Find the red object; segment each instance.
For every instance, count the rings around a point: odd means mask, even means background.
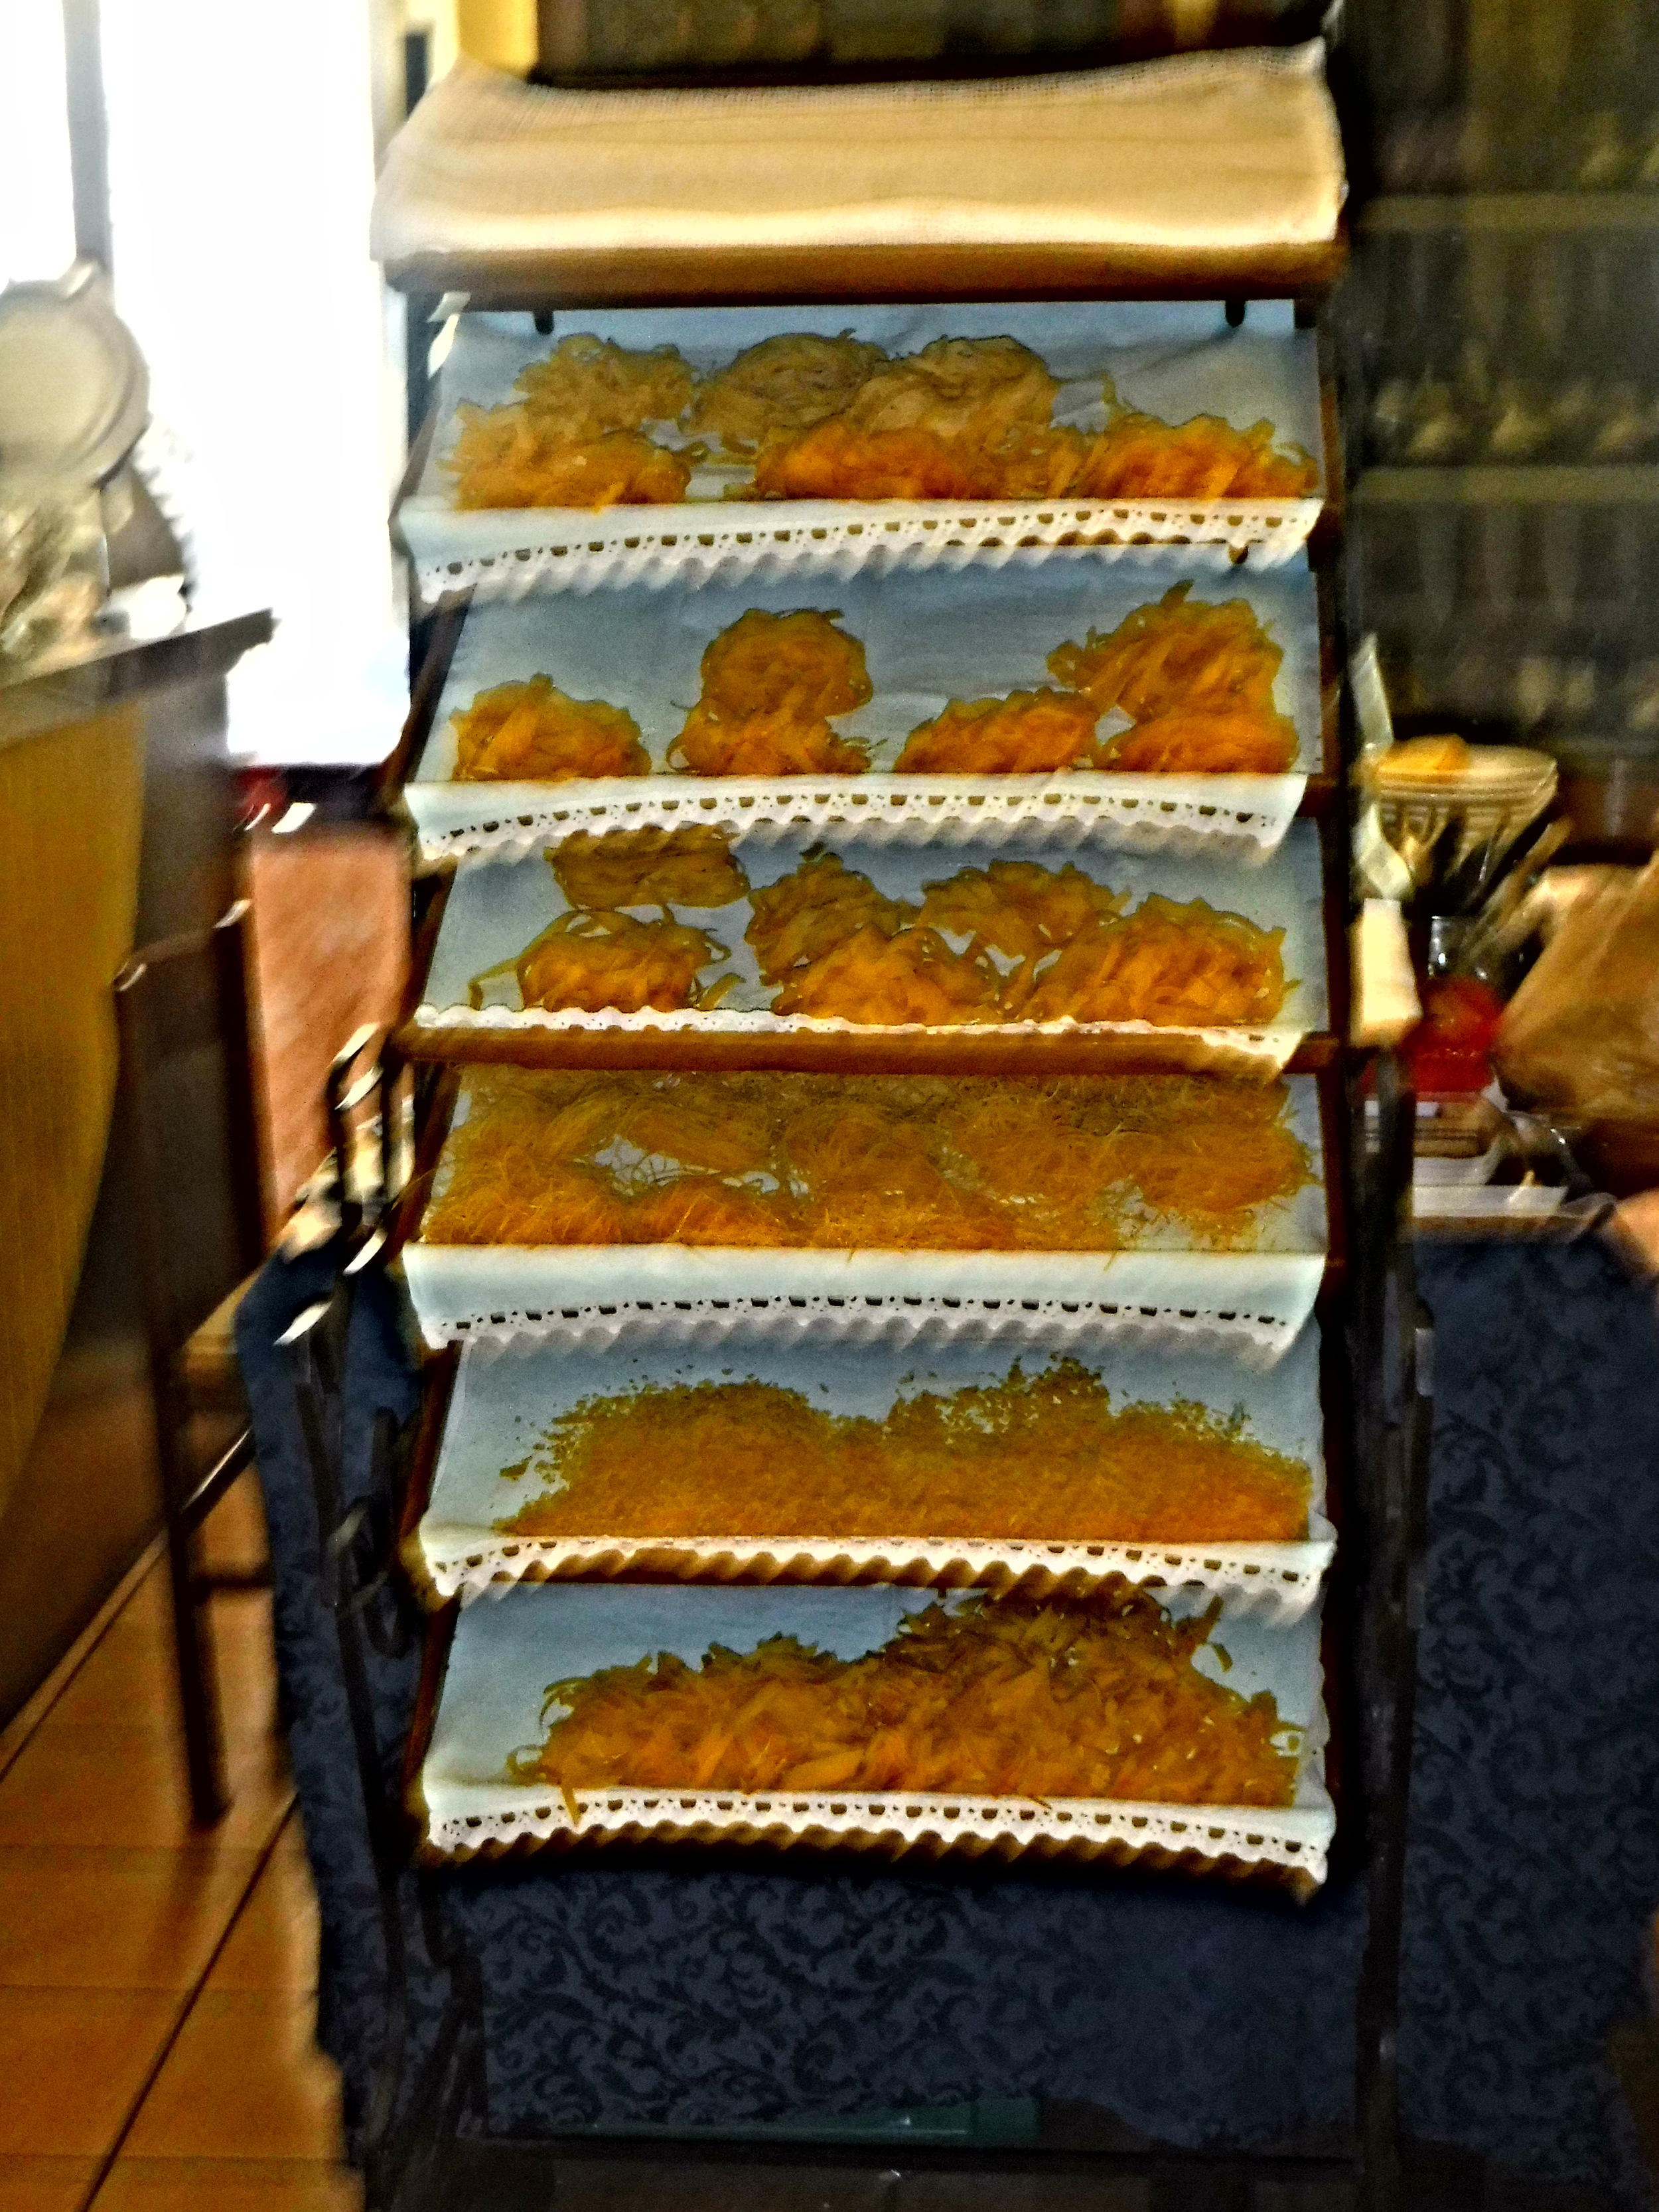
[[[1492,1079],[1490,1055],[1502,1011],[1502,1002],[1492,988],[1473,977],[1455,977],[1431,981],[1424,988],[1425,1018],[1404,1042],[1402,1054],[1416,1094],[1479,1093]]]
[[[238,828],[246,831],[258,825],[267,829],[283,813],[288,802],[284,779],[277,771],[255,767],[240,771],[238,776]]]

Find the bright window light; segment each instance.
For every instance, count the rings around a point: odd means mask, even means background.
[[[57,0],[0,0],[0,283],[58,277],[75,258],[72,185],[67,115],[63,19]]]
[[[403,463],[402,309],[386,297],[366,246],[374,164],[370,9],[329,0],[294,0],[276,12],[207,0],[102,0],[116,303],[149,362],[154,417],[183,451],[178,497],[194,534],[204,611],[228,612],[270,605],[280,623],[276,641],[247,658],[231,679],[231,749],[267,762],[363,763],[382,758],[394,743],[406,706],[406,641],[387,529],[388,504]],[[37,0],[0,0],[28,14],[57,14]]]

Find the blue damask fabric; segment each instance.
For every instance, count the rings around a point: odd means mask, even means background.
[[[1419,1255],[1419,1285],[1437,1319],[1437,1381],[1429,1571],[1422,1634],[1406,1909],[1401,2063],[1412,2125],[1421,2135],[1490,2152],[1523,2169],[1586,2175],[1607,2172],[1607,2114],[1617,2100],[1601,2052],[1610,2027],[1645,2011],[1640,1971],[1645,1924],[1659,1905],[1659,1338],[1651,1287],[1634,1283],[1598,1240],[1565,1245],[1430,1247]]]
[[[841,1873],[566,1867],[547,1858],[439,1876],[445,1915],[483,1969],[491,2131],[523,2136],[592,2125],[721,2126],[1030,2095],[1088,2101],[1145,2133],[1188,2144],[1332,2142],[1352,2120],[1354,1996],[1365,1924],[1362,1897],[1340,1879],[1305,1909],[1255,1893],[1087,1873]],[[1422,1649],[1404,1969],[1403,2100],[1407,2129],[1533,2171],[1612,2183],[1620,2172],[1617,2100],[1601,2056],[1608,2027],[1639,2013],[1643,1925],[1659,1899],[1659,1431],[1652,1304],[1597,1245],[1429,1251],[1420,1270],[1440,1339],[1431,1565]],[[293,1717],[296,1776],[324,1911],[323,2037],[344,2069],[353,2124],[364,2110],[379,2046],[380,1946],[331,1621],[315,1601],[316,1530],[276,1335],[323,1280],[313,1261],[267,1269],[240,1325],[277,1562],[279,1661]],[[389,1294],[368,1285],[354,1323],[351,1449],[364,1451],[375,1406],[409,1408],[414,1383]],[[390,1752],[413,1698],[410,1664],[375,1662],[379,1722]],[[416,2032],[430,2027],[444,1984],[415,1941]]]
[[[347,2137],[358,2140],[383,2046],[385,1958],[375,1875],[333,1618],[321,1601],[319,1522],[295,1403],[291,1357],[276,1341],[297,1315],[331,1291],[339,1257],[326,1250],[288,1264],[273,1260],[251,1286],[237,1314],[237,1352],[249,1394],[273,1565],[275,1631],[280,1690],[305,1837],[319,1905],[319,2043],[341,2063]],[[418,1381],[389,1287],[379,1281],[365,1284],[352,1313],[348,1352],[350,1381],[342,1449],[355,1496],[367,1478],[375,1414],[382,1407],[404,1421],[417,1405]],[[419,1650],[412,1646],[402,1661],[374,1660],[371,1668],[375,1723],[387,1776],[395,1778],[418,1680]],[[418,1966],[414,1989],[417,2047],[441,2013],[446,1988],[424,1960],[410,1911],[410,1941]]]

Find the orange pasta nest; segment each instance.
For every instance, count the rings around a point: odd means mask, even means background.
[[[1248,1438],[1239,1420],[1223,1421],[1198,1405],[1128,1404],[1114,1412],[1106,1385],[1075,1359],[1028,1375],[1018,1364],[998,1383],[899,1398],[884,1418],[831,1413],[800,1392],[757,1381],[644,1387],[629,1395],[592,1397],[554,1420],[519,1470],[547,1487],[496,1527],[522,1535],[669,1538],[951,1537],[1042,1540],[1292,1541],[1305,1538],[1312,1482],[1307,1466]]]
[[[1117,408],[1109,414],[1107,427],[1091,443],[1073,488],[1081,495],[1103,499],[1130,499],[1150,496],[1200,499],[1279,499],[1309,495],[1317,488],[1318,466],[1300,447],[1277,449],[1275,427],[1265,418],[1242,432],[1218,415],[1201,414],[1174,425],[1136,409]]]
[[[451,1133],[422,1235],[433,1244],[611,1245],[677,1243],[699,1246],[947,1250],[1112,1250],[1133,1245],[1158,1221],[1178,1220],[1188,1236],[1222,1247],[1249,1237],[1255,1208],[1288,1199],[1310,1178],[1310,1156],[1286,1123],[1290,1095],[1282,1082],[1253,1085],[1194,1077],[1016,1079],[740,1074],[569,1074],[479,1067],[470,1072],[471,1111]]]
[[[514,380],[531,420],[547,424],[560,436],[573,441],[594,441],[613,431],[636,431],[648,420],[675,421],[690,399],[696,382],[696,373],[672,344],[645,351],[627,349],[586,332],[562,339],[546,360],[529,364]]]
[[[748,879],[730,851],[732,831],[714,825],[694,825],[670,830],[654,826],[599,835],[577,831],[546,850],[545,859],[570,906],[605,909],[652,905],[702,909],[720,908],[745,896]]]
[[[1108,426],[1094,437],[1050,421],[1059,383],[1039,356],[1010,336],[938,339],[899,360],[848,335],[780,334],[745,350],[720,374],[701,382],[672,346],[635,353],[586,333],[572,335],[518,377],[519,403],[487,410],[463,402],[458,444],[441,465],[454,477],[460,507],[673,503],[684,497],[693,460],[641,436],[644,423],[678,419],[687,431],[718,439],[727,453],[756,456],[753,487],[736,496],[860,500],[1087,497],[1276,498],[1310,493],[1318,480],[1316,464],[1298,448],[1278,449],[1270,422],[1242,431],[1209,414],[1175,426],[1119,404],[1107,380]]]
[[[714,1005],[724,987],[717,984],[706,992],[697,983],[698,970],[726,957],[726,949],[707,933],[669,920],[642,921],[620,912],[581,909],[561,916],[512,963],[524,1007],[558,1011],[666,1012]],[[472,985],[472,1004],[482,1006],[481,976]]]
[[[1190,600],[1191,580],[1173,586],[1160,600],[1137,607],[1109,635],[1090,629],[1085,644],[1064,643],[1048,656],[1050,672],[1067,688],[1087,695],[1100,713],[1118,708],[1139,722],[1184,708],[1245,702],[1269,708],[1283,651],[1263,633],[1251,605],[1242,598],[1221,604]]]
[[[869,770],[870,757],[865,747],[840,735],[823,718],[803,720],[787,708],[738,717],[701,702],[691,711],[667,753],[668,765],[702,776],[784,776],[810,775],[858,775]]]
[[[896,772],[992,775],[1052,772],[1092,762],[1097,709],[1088,698],[1046,689],[971,702],[952,700],[938,717],[913,729],[896,764]]]
[[[964,868],[951,878],[925,885],[920,921],[944,932],[969,937],[972,952],[983,947],[1026,963],[1038,962],[1093,923],[1116,916],[1126,902],[1125,896],[1099,884],[1072,864],[1054,872],[1033,862],[996,860],[982,870]]]
[[[840,611],[805,609],[780,614],[750,608],[710,641],[701,659],[702,701],[735,716],[787,711],[811,720],[844,713],[866,704],[872,695],[862,642],[839,629]]]
[[[675,504],[684,498],[690,477],[690,462],[634,431],[612,431],[590,440],[573,440],[520,404],[486,410],[463,402],[457,410],[461,426],[454,447],[439,465],[454,481],[456,507],[464,510],[547,507],[600,509],[617,505]]]
[[[837,628],[838,612],[803,609],[781,614],[750,609],[710,642],[701,659],[702,694],[670,751],[670,762],[701,775],[858,774],[869,769],[868,750],[832,731],[828,717],[853,710],[870,700],[872,690],[862,643]]]
[[[729,453],[752,453],[771,434],[794,434],[842,410],[871,373],[888,359],[882,348],[842,334],[834,338],[808,334],[782,334],[763,340],[738,356],[727,368],[700,385],[684,417],[687,429],[718,439]]]
[[[1293,724],[1276,712],[1273,690],[1283,651],[1267,637],[1248,601],[1192,602],[1188,580],[1174,586],[1158,603],[1136,608],[1108,635],[1091,629],[1084,644],[1064,643],[1048,656],[1048,668],[1060,682],[1086,696],[1101,714],[1115,708],[1130,715],[1134,727],[1106,738],[1100,749],[1101,766],[1158,772],[1284,772],[1294,761],[1298,740]]]
[[[966,498],[1042,498],[1063,495],[1075,479],[1087,453],[1086,441],[1066,428],[1024,433],[995,451],[962,437],[948,438],[925,425],[886,431],[861,430],[838,416],[794,438],[774,439],[763,447],[756,464],[752,496],[763,499],[953,501]]]
[[[1075,432],[1050,428],[1050,409],[1059,383],[1031,349],[1006,336],[973,339],[941,338],[905,358],[882,362],[860,383],[842,410],[797,430],[778,424],[760,444],[753,492],[758,497],[935,500],[982,495],[1042,496],[1060,491],[1079,465],[1086,447]]]
[[[1293,723],[1278,714],[1263,715],[1248,708],[1229,706],[1218,708],[1199,707],[1170,713],[1112,734],[1098,746],[1098,766],[1108,770],[1175,775],[1213,774],[1283,775],[1293,765],[1299,743]]]
[[[786,981],[773,1012],[883,1025],[1073,1020],[1209,1027],[1262,1024],[1279,1012],[1286,991],[1280,947],[1283,934],[1197,900],[1179,905],[1152,894],[1127,919],[1119,914],[1124,899],[1069,866],[1057,872],[1024,862],[996,862],[926,886],[921,908],[886,898],[833,855],[809,854],[797,871],[751,896],[755,917],[746,933],[767,981]],[[1006,970],[990,958],[995,953],[1013,962]],[[954,934],[968,938],[962,949],[947,942]]]
[[[1000,977],[988,961],[958,955],[934,929],[914,926],[892,937],[871,922],[834,946],[786,982],[772,1005],[775,1015],[840,1019],[863,1024],[946,1026],[998,1019]]]
[[[538,673],[525,683],[506,683],[477,693],[468,708],[453,717],[457,749],[456,781],[528,780],[552,781],[648,774],[651,763],[635,720],[623,710],[601,701],[576,701],[553,685],[549,677]]]
[[[848,868],[836,854],[810,853],[795,870],[770,886],[751,892],[752,917],[744,935],[755,952],[763,981],[776,983],[867,928],[890,937],[915,918],[917,909],[878,892],[867,877]]]
[[[849,1661],[778,1635],[744,1655],[714,1645],[696,1669],[667,1652],[550,1686],[543,1713],[554,1715],[542,1746],[515,1755],[508,1772],[559,1788],[574,1812],[576,1790],[613,1787],[700,1790],[906,1791],[1057,1800],[1110,1797],[1132,1801],[1285,1807],[1294,1800],[1299,1760],[1296,1731],[1286,1729],[1270,1692],[1248,1698],[1194,1666],[1219,1615],[1219,1600],[1203,1615],[1178,1622],[1147,1593],[1115,1580],[1088,1600],[1035,1601],[1018,1597],[939,1601],[908,1616],[881,1650]]]
[[[1047,429],[1059,383],[1036,353],[1009,336],[936,339],[909,356],[882,363],[862,380],[844,410],[843,420],[856,433],[880,435],[924,428],[942,439],[994,451],[1012,438]]]
[[[1270,1023],[1281,1009],[1286,990],[1280,953],[1281,930],[1264,931],[1237,915],[1217,912],[1201,900],[1178,904],[1153,893],[1131,916],[1093,923],[1073,939],[1053,964],[1019,998],[1018,1011],[1027,1020],[1045,1021],[1069,1018],[1083,1022],[1143,1021],[1159,1026],[1215,1027]]]

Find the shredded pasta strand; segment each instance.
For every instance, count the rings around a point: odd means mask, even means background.
[[[1305,1464],[1266,1448],[1198,1405],[1112,1404],[1108,1387],[1075,1359],[1028,1375],[1018,1364],[998,1383],[900,1397],[883,1418],[832,1413],[798,1391],[757,1381],[645,1386],[626,1395],[593,1396],[554,1419],[518,1470],[542,1491],[496,1526],[519,1534],[694,1538],[945,1537],[1165,1542],[1291,1541],[1306,1537],[1312,1478]]]
[[[1248,1698],[1194,1666],[1220,1609],[1178,1623],[1146,1592],[1116,1580],[1090,1600],[1033,1601],[1016,1596],[935,1604],[908,1616],[881,1650],[849,1661],[777,1635],[745,1655],[714,1645],[696,1668],[667,1652],[549,1686],[544,1710],[552,1719],[542,1745],[515,1755],[508,1772],[568,1791],[602,1787],[943,1792],[1042,1799],[1114,1798],[1164,1802],[1286,1806],[1294,1800],[1299,1754],[1269,1692]]]
[[[1133,1245],[1161,1223],[1175,1222],[1201,1243],[1225,1247],[1249,1237],[1256,1208],[1288,1199],[1310,1178],[1310,1156],[1287,1124],[1287,1088],[1181,1076],[1048,1079],[754,1075],[570,1074],[478,1067],[469,1077],[472,1110],[451,1133],[422,1235],[434,1244],[566,1245],[663,1243],[839,1249],[1112,1250]]]

